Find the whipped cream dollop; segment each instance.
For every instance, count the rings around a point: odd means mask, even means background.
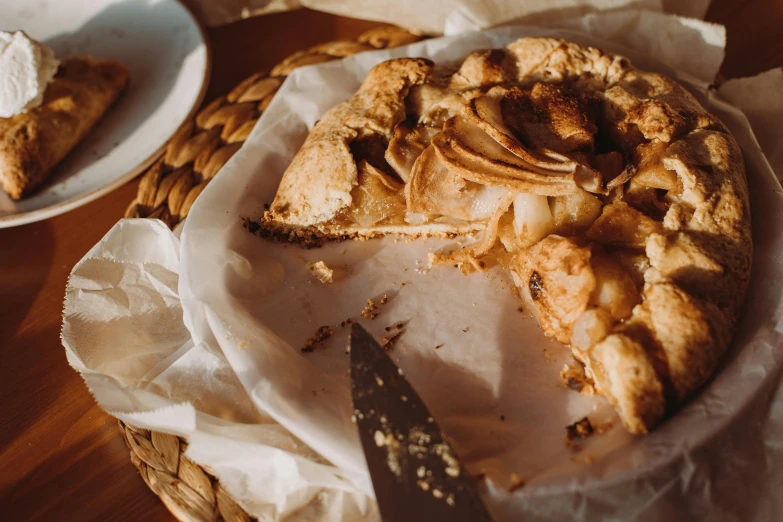
[[[11,32],[0,32],[0,118],[9,118],[17,114],[36,107],[42,103],[46,87],[52,80],[58,68],[59,64],[52,49],[45,45],[28,37],[23,31]]]

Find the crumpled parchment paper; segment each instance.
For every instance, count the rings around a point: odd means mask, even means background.
[[[63,330],[66,354],[105,410],[135,426],[187,436],[189,458],[211,469],[248,512],[265,520],[377,520],[371,489],[350,417],[344,330],[313,354],[301,354],[298,349],[320,324],[335,325],[348,316],[357,317],[367,297],[390,296],[378,319],[367,324],[379,337],[386,325],[402,320],[408,325],[393,355],[448,433],[469,470],[489,475],[484,497],[496,520],[587,520],[610,516],[620,520],[693,520],[778,520],[783,512],[783,503],[774,493],[781,485],[782,396],[769,405],[780,378],[783,304],[783,229],[781,189],[743,114],[706,90],[719,65],[725,36],[720,26],[658,14],[627,11],[591,15],[555,24],[562,29],[511,27],[423,42],[407,48],[358,55],[347,60],[298,70],[289,78],[245,144],[200,197],[184,227],[182,242],[159,221],[123,220],[75,266],[67,289]],[[426,254],[445,242],[396,242],[392,239],[333,245],[312,252],[263,242],[241,229],[241,217],[257,217],[273,195],[280,176],[314,121],[330,106],[350,95],[372,65],[391,56],[459,57],[473,48],[502,45],[521,35],[561,35],[623,52],[642,67],[674,73],[733,130],[745,156],[751,190],[756,251],[748,309],[735,344],[719,374],[691,403],[651,435],[633,439],[619,427],[589,440],[580,454],[564,447],[562,427],[585,414],[611,420],[613,413],[603,402],[563,390],[556,372],[568,358],[564,348],[543,338],[533,320],[519,313],[507,279],[498,273],[463,276],[456,270],[426,267]],[[768,118],[758,99],[770,99],[783,82],[780,74],[768,73],[756,78],[731,81],[724,87],[733,104],[746,109],[774,168],[783,173],[775,138],[781,120]],[[305,262],[323,258],[337,273],[335,284],[323,286],[307,273]],[[474,21],[458,13],[444,25],[453,32],[472,27]],[[511,472],[526,480],[528,485],[512,494],[507,492]]]
[[[296,9],[304,7],[349,17],[379,21],[435,34],[443,34],[445,20],[455,12],[483,29],[512,21],[531,24],[579,16],[594,12],[602,12],[628,8],[654,10],[696,18],[704,18],[711,0],[601,0],[597,1],[573,0],[538,0],[521,2],[501,1],[488,2],[481,0],[442,0],[424,3],[412,1],[386,0],[182,0],[196,15],[201,22],[208,26],[220,26],[242,18]]]

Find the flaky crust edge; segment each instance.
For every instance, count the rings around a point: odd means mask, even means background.
[[[650,235],[645,249],[652,267],[646,271],[641,303],[636,306],[630,319],[616,326],[607,338],[584,351],[573,349],[574,356],[584,363],[599,392],[613,404],[626,428],[634,434],[646,433],[674,411],[712,376],[734,335],[749,282],[753,251],[748,190],[743,159],[738,144],[721,122],[705,110],[683,87],[663,75],[641,71],[616,56],[569,42],[523,40],[514,43],[520,55],[528,55],[529,75],[541,79],[581,76],[588,72],[593,81],[606,81],[605,92],[613,88],[623,89],[645,99],[646,106],[622,108],[648,139],[657,138],[670,143],[663,157],[666,168],[676,171],[684,187],[679,201],[671,205],[663,221],[663,233]],[[678,126],[691,129],[677,134]]]

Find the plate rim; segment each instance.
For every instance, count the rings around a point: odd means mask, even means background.
[[[145,159],[115,179],[91,191],[76,197],[38,209],[20,213],[0,216],[0,229],[24,225],[55,217],[87,204],[113,191],[132,180],[145,171],[162,157],[172,137],[181,129],[184,124],[194,118],[201,107],[207,92],[212,70],[212,46],[204,26],[185,3],[180,0],[171,0],[176,4],[180,6],[195,25],[205,49],[205,59],[204,74],[201,80],[200,88],[193,104],[186,115],[162,144]]]

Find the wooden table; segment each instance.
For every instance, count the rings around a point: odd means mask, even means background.
[[[68,366],[59,338],[64,287],[71,268],[120,217],[136,192],[137,180],[79,209],[45,221],[0,231],[0,348],[5,362],[0,367],[0,518],[7,520],[135,520],[174,520],[160,501],[149,491],[129,461],[128,453],[118,433],[117,422],[98,408],[79,375]],[[292,52],[320,42],[353,37],[377,24],[304,10],[251,19],[208,31],[213,50],[213,69],[206,101],[225,93],[248,74],[270,67]],[[728,26],[727,56],[721,73],[726,77],[748,75],[783,64],[783,0],[714,0],[707,19]]]

